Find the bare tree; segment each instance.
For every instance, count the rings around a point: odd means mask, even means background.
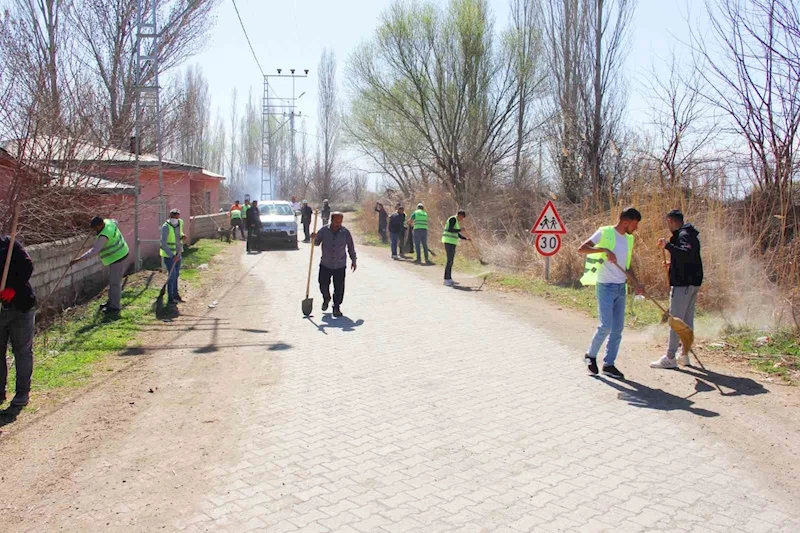
[[[496,45],[487,4],[484,0],[452,0],[445,12],[433,4],[394,3],[383,16],[381,25],[372,41],[359,48],[350,58],[348,80],[359,107],[376,110],[386,121],[386,128],[407,127],[420,142],[420,151],[414,155],[420,167],[451,189],[461,204],[478,195],[491,181],[494,169],[514,152],[516,142],[513,121],[518,111],[517,85],[514,67],[508,56],[513,52],[506,42]]]
[[[337,187],[338,171],[337,164],[340,128],[341,124],[338,102],[338,89],[336,77],[336,59],[332,50],[324,50],[320,59],[318,70],[319,74],[318,91],[318,106],[319,122],[318,126],[319,142],[319,149],[318,153],[319,165],[314,182],[314,187],[319,198],[332,198]]]
[[[352,174],[349,187],[352,200],[359,206],[364,200],[368,187],[368,175],[363,172],[356,172]]]

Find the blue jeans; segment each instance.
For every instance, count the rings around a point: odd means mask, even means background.
[[[604,366],[610,366],[614,364],[617,357],[624,327],[627,286],[625,283],[616,284],[597,283],[596,292],[600,323],[588,350],[588,356],[595,359],[604,341],[608,338]]]
[[[428,229],[414,229],[413,234],[416,252],[416,259],[419,263],[421,260],[421,254],[424,248],[424,254],[426,262],[430,261],[429,260],[428,235]]]
[[[175,301],[178,295],[178,281],[182,260],[178,260],[173,269],[173,264],[174,258],[165,257],[164,259],[165,265],[169,274],[169,278],[167,284],[167,289],[168,299],[171,301]]]
[[[401,245],[402,237],[402,233],[395,233],[390,233],[391,241],[391,253],[393,257],[398,255],[398,245]]]

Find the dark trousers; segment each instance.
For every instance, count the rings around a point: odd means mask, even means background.
[[[321,293],[325,300],[330,300],[330,284],[332,278],[334,287],[333,302],[334,309],[339,307],[343,301],[345,288],[345,280],[346,268],[334,269],[330,269],[320,264],[319,275],[319,281]]]
[[[305,235],[304,240],[306,242],[310,240],[310,233],[309,229],[310,225],[310,221],[303,220],[302,222],[303,226],[304,234]]]
[[[387,241],[387,226],[379,226],[378,231],[382,243],[386,243]]]
[[[391,232],[391,253],[393,257],[398,255],[398,245],[401,245],[402,241],[402,233]]]
[[[248,227],[248,231],[246,247],[246,251],[249,252],[254,250],[259,251],[259,246],[260,228],[256,226]]]
[[[447,262],[445,267],[444,278],[446,280],[452,280],[452,269],[456,253],[457,247],[456,245],[450,244],[445,243],[445,247],[447,258]]]
[[[244,230],[244,221],[241,219],[232,219],[231,224],[231,234],[234,239],[236,239],[236,231],[238,227],[242,239],[246,238],[245,237]]]
[[[8,372],[6,357],[7,347],[10,340],[14,355],[16,370],[16,395],[27,395],[31,387],[31,379],[33,368],[33,341],[35,329],[35,310],[24,312],[13,309],[3,309],[0,313],[0,353],[2,361],[0,372],[0,397],[5,396]]]

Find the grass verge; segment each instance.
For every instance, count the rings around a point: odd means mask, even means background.
[[[767,374],[779,377],[790,382],[797,383],[800,379],[800,334],[786,330],[770,333],[749,328],[737,327],[728,327],[722,331],[721,336],[724,343],[716,343],[709,346],[709,350],[722,351],[733,351],[740,354],[744,354],[750,364],[758,370]]]
[[[87,381],[103,358],[131,346],[142,328],[156,320],[153,309],[154,302],[161,288],[161,284],[155,280],[155,273],[151,271],[142,271],[128,277],[123,288],[122,297],[122,311],[118,317],[105,316],[99,309],[101,299],[97,298],[84,305],[68,309],[50,324],[38,331],[34,341],[34,352],[35,364],[32,382],[33,394],[79,386]],[[191,273],[194,284],[201,281],[196,267],[209,261],[227,245],[218,241],[201,240],[188,250],[184,259],[187,268],[180,276],[186,280],[184,272]],[[9,388],[14,388],[15,377],[13,367],[9,376]]]
[[[185,281],[195,285],[199,282],[199,277],[200,271],[198,267],[204,264],[208,264],[214,256],[222,251],[228,245],[219,240],[201,239],[185,250],[182,260],[180,277]]]

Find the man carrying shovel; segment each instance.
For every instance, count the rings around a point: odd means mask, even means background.
[[[580,283],[586,286],[595,285],[600,323],[585,356],[585,362],[590,373],[594,375],[599,374],[596,358],[603,343],[608,339],[602,371],[604,375],[618,379],[624,379],[624,375],[615,366],[624,327],[628,276],[635,284],[636,294],[643,294],[643,288],[630,270],[634,244],[633,234],[642,218],[640,212],[631,207],[626,209],[620,214],[617,225],[601,227],[586,241],[578,248],[578,253],[586,255],[585,271]]]
[[[330,290],[331,279],[334,287],[333,302],[333,317],[343,317],[340,307],[343,301],[345,288],[345,277],[347,266],[347,255],[349,254],[351,261],[351,268],[354,273],[357,268],[357,257],[352,236],[348,229],[343,226],[343,213],[334,211],[331,215],[330,225],[324,227],[317,233],[311,235],[314,246],[322,246],[322,251],[318,278],[323,299],[322,310],[326,311],[331,301]]]
[[[670,253],[671,259],[666,265],[669,270],[670,298],[669,314],[680,319],[693,329],[694,323],[695,308],[698,292],[703,280],[703,269],[700,246],[699,233],[693,225],[684,222],[684,217],[681,211],[676,209],[669,212],[665,218],[672,235],[669,241],[663,238],[659,239],[658,246]],[[680,338],[674,330],[670,329],[669,339],[666,354],[649,365],[653,368],[668,369],[677,368],[678,364],[690,365],[689,355],[684,351],[681,356],[676,358]]]

